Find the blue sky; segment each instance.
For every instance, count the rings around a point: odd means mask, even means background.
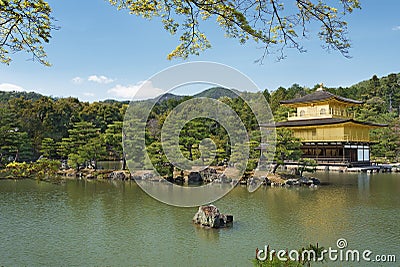
[[[400,1],[396,0],[376,1],[370,0],[361,1],[362,9],[356,11],[347,18],[349,25],[349,35],[352,42],[351,59],[346,59],[336,51],[328,52],[320,47],[321,43],[315,34],[303,43],[308,53],[299,53],[295,50],[286,50],[287,58],[277,63],[274,54],[266,59],[263,65],[253,62],[263,54],[253,42],[241,46],[236,40],[224,38],[223,33],[212,21],[208,22],[203,29],[214,47],[198,56],[192,56],[187,60],[175,59],[170,61],[166,59],[167,54],[177,45],[177,36],[173,37],[163,30],[159,19],[147,20],[129,14],[125,11],[118,11],[104,0],[80,1],[75,0],[63,1],[50,0],[60,30],[54,32],[50,44],[46,45],[49,61],[53,64],[50,68],[28,60],[29,54],[21,53],[15,54],[11,65],[0,65],[0,90],[26,90],[59,97],[73,96],[85,101],[94,101],[108,99],[128,100],[127,91],[131,90],[156,73],[175,64],[191,61],[211,61],[229,65],[244,73],[254,81],[260,89],[274,90],[280,86],[288,87],[295,83],[310,87],[322,82],[328,87],[349,86],[362,80],[371,78],[375,73],[378,77],[400,72]],[[188,89],[187,94],[194,93]]]

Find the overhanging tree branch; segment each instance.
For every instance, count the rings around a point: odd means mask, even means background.
[[[128,9],[130,13],[149,18],[159,16],[163,19],[164,27],[172,34],[180,32],[179,43],[175,50],[170,53],[168,58],[181,57],[185,58],[192,54],[197,54],[201,51],[211,46],[206,37],[200,30],[201,21],[215,18],[217,23],[225,32],[227,37],[237,39],[243,44],[252,39],[257,43],[263,44],[264,52],[259,61],[262,62],[266,55],[279,51],[278,59],[284,58],[284,48],[294,48],[301,52],[307,51],[301,45],[302,38],[306,38],[308,23],[314,21],[321,26],[321,30],[318,34],[328,49],[335,49],[347,57],[350,44],[347,38],[346,23],[343,19],[344,15],[350,13],[355,9],[360,7],[358,0],[338,0],[339,5],[337,7],[329,5],[324,1],[298,0],[292,0],[296,8],[291,14],[287,14],[283,0],[187,0],[183,1],[177,0],[154,0],[150,2],[146,0],[131,1],[119,0],[110,0],[111,4],[116,6],[120,9]],[[277,50],[270,50],[273,46]]]
[[[48,66],[51,64],[46,59],[47,56],[42,43],[48,43],[51,37],[51,30],[59,29],[52,24],[54,19],[51,15],[51,9],[47,2],[43,0],[22,0],[18,1],[14,0],[4,0],[0,2],[0,60],[2,63],[9,64],[11,60],[10,54],[22,51],[32,54],[34,60],[36,60],[44,65]]]

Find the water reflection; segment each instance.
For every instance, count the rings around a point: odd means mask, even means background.
[[[220,231],[224,230],[228,230],[226,229],[206,229],[203,227],[197,225],[193,225],[196,235],[203,240],[207,241],[208,242],[218,242],[220,237]]]
[[[197,209],[172,207],[161,203],[148,196],[133,182],[114,182],[106,183],[82,181],[67,181],[63,186],[29,180],[19,181],[0,181],[0,266],[52,265],[147,266],[183,266],[216,265],[250,266],[255,249],[269,243],[273,248],[296,249],[305,245],[318,242],[325,247],[334,246],[337,238],[347,238],[350,248],[371,250],[377,253],[397,253],[400,246],[400,174],[360,174],[316,173],[315,177],[330,184],[313,190],[306,187],[296,188],[275,188],[263,187],[251,194],[245,187],[239,186],[215,203],[221,212],[235,215],[233,227],[219,230],[206,229],[193,225],[191,221]]]
[[[358,187],[359,195],[361,198],[368,199],[368,198],[370,195],[370,174],[364,173],[359,173],[358,176]]]
[[[183,207],[192,207],[198,205],[203,205],[209,203],[210,201],[214,201],[228,193],[235,186],[230,183],[211,183],[200,186],[194,187],[189,187],[181,186],[167,182],[157,182],[144,180],[136,181],[141,188],[150,195],[162,202],[169,203],[172,205]]]

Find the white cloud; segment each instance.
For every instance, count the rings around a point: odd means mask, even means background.
[[[165,92],[161,89],[153,87],[153,85],[151,81],[141,81],[134,85],[129,85],[125,86],[121,85],[117,85],[107,91],[108,93],[113,95],[113,96],[122,98],[127,99],[131,99],[140,100],[144,99],[153,98],[160,95],[164,93]]]
[[[80,77],[74,77],[72,80],[73,83],[77,84],[81,84],[84,80]]]
[[[400,30],[400,25],[398,26],[396,26],[391,29],[395,31],[396,31]]]
[[[90,92],[84,92],[83,94],[84,96],[88,96],[92,97],[96,95],[95,94]]]
[[[26,90],[21,87],[17,85],[8,83],[1,83],[0,86],[0,91],[24,91]]]
[[[114,80],[105,76],[101,75],[100,76],[96,75],[92,75],[88,77],[88,81],[90,81],[102,84],[107,84],[113,82]]]

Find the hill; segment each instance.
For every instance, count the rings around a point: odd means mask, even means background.
[[[234,89],[230,90],[225,88],[219,87],[213,87],[208,89],[207,89],[193,96],[194,97],[203,97],[215,99],[218,99],[222,97],[237,98],[239,93],[240,96],[240,91]]]
[[[18,98],[22,97],[26,99],[27,100],[31,100],[35,101],[44,96],[42,95],[34,92],[16,91],[10,91],[12,92],[6,91],[0,91],[0,103],[5,103],[9,101],[10,99],[14,98]]]
[[[166,93],[164,94],[159,96],[155,98],[150,100],[151,101],[160,102],[168,100],[178,100],[178,101],[185,97],[186,96],[177,95],[170,93]]]

